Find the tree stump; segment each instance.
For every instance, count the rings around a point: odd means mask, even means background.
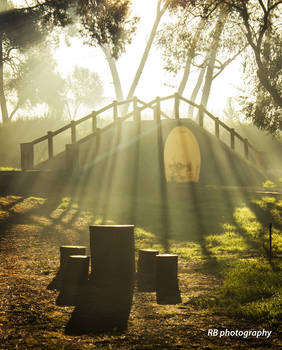
[[[55,277],[47,287],[47,289],[52,290],[60,290],[62,283],[63,277],[65,273],[67,265],[68,257],[71,255],[85,255],[86,251],[86,247],[84,246],[70,246],[66,245],[60,247],[60,266],[56,276]]]
[[[157,304],[176,304],[181,302],[181,298],[178,283],[178,279],[177,275],[178,271],[178,256],[173,254],[160,254],[156,256],[156,288]]]
[[[141,291],[146,292],[154,292],[156,289],[156,256],[160,253],[156,250],[144,249],[140,249],[138,253],[137,272],[138,289]]]
[[[107,331],[111,331],[115,329],[122,330],[126,329],[132,303],[134,282],[135,268],[134,241],[134,225],[98,225],[94,226],[90,226],[91,271],[91,276],[79,299],[79,302],[74,311],[65,330],[67,334],[74,334],[91,333]]]
[[[79,296],[82,289],[86,284],[88,280],[89,262],[89,256],[85,255],[72,255],[67,258],[64,274],[62,280],[62,284],[60,293],[55,303],[60,306],[73,306],[77,305]]]
[[[91,280],[95,280],[95,284],[100,285],[108,284],[113,285],[114,283],[123,284],[127,282],[131,284],[134,280],[135,268],[134,243],[134,225],[97,225],[93,226],[90,226],[90,239],[91,261]]]

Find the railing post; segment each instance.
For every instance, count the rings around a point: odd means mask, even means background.
[[[31,142],[29,143],[22,143],[20,144],[21,152],[21,166],[22,170],[31,170],[33,169],[34,161],[34,152],[33,143]]]
[[[48,131],[47,133],[48,139],[48,152],[49,160],[53,158],[54,154],[53,149],[53,133],[52,131]]]
[[[161,115],[160,110],[160,97],[156,97],[156,103],[154,107],[154,120],[158,122],[158,120],[159,122],[161,118],[160,113]]]
[[[116,121],[118,117],[118,105],[116,100],[114,101],[113,102],[113,117],[114,121]]]
[[[71,142],[72,144],[76,143],[76,123],[75,121],[71,121]]]
[[[248,161],[249,157],[249,150],[248,143],[248,139],[246,139],[248,138],[244,139],[244,151],[245,157]]]
[[[179,95],[180,94],[176,93],[174,95],[174,113],[175,119],[179,119]]]
[[[219,140],[219,119],[218,116],[215,120],[215,135]]]
[[[133,99],[133,117],[134,121],[137,121],[138,117],[137,115],[138,111],[138,101],[136,96],[134,96]]]
[[[201,127],[203,127],[203,121],[204,115],[203,106],[201,105],[200,104],[198,113],[199,125]]]
[[[97,115],[95,111],[93,111],[92,114],[92,133],[95,133],[97,129]]]
[[[230,130],[230,145],[232,150],[235,150],[235,135],[234,130],[232,127]]]

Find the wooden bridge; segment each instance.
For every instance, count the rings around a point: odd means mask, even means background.
[[[236,151],[239,142],[243,151],[243,156],[248,162],[252,162],[256,166],[261,166],[261,153],[256,150],[249,142],[249,141],[208,111],[202,106],[195,103],[178,94],[174,94],[162,98],[158,97],[148,103],[143,101],[136,97],[123,101],[114,101],[101,109],[94,111],[88,115],[78,120],[69,123],[56,131],[48,131],[47,134],[30,142],[21,144],[21,166],[22,170],[43,169],[54,157],[59,156],[54,146],[54,141],[57,136],[70,129],[70,140],[66,147],[65,151],[59,153],[61,156],[65,154],[66,164],[68,164],[68,159],[71,159],[71,167],[75,164],[72,159],[74,154],[82,144],[90,140],[96,140],[97,147],[103,135],[111,128],[114,127],[121,128],[125,121],[131,121],[138,125],[144,120],[144,111],[148,109],[153,112],[153,121],[158,125],[164,120],[179,120],[189,119],[189,116],[184,116],[185,105],[191,105],[197,109],[197,123],[199,128],[206,129],[207,123],[209,127],[208,131],[214,135],[216,139],[221,140],[222,129],[229,134],[229,140],[228,145],[232,151]],[[43,143],[47,141],[48,158],[43,162],[39,162],[35,165],[35,146]],[[111,122],[103,128],[98,128],[99,119],[104,112],[111,113]],[[89,134],[79,139],[78,134],[79,128],[87,121],[92,124]],[[165,101],[169,101],[173,103],[171,116],[164,112],[163,107]],[[125,110],[125,115],[121,115]]]

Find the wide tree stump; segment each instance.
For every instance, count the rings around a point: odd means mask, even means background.
[[[135,268],[134,241],[134,225],[97,225],[95,226],[90,226],[91,271],[91,277],[87,285],[83,290],[76,307],[66,328],[66,333],[71,334],[91,333],[109,331],[116,329],[122,330],[126,328],[131,308],[133,295]]]
[[[134,225],[96,225],[94,226],[90,226],[90,239],[91,261],[91,280],[95,280],[96,285],[110,284],[113,285],[114,283],[123,284],[126,282],[133,283],[134,279],[135,269],[134,240]]]
[[[54,290],[60,290],[62,285],[63,277],[65,273],[67,265],[68,257],[71,255],[85,255],[86,251],[86,247],[84,246],[75,246],[65,245],[60,247],[60,266],[56,276],[55,277],[47,287],[47,289]]]
[[[160,253],[156,250],[145,249],[141,249],[138,251],[137,274],[138,288],[140,291],[147,292],[152,292],[156,290],[156,256]]]
[[[73,306],[77,305],[79,296],[82,290],[85,286],[88,280],[89,262],[89,256],[85,255],[72,255],[67,258],[66,266],[62,280],[62,284],[60,293],[55,303],[60,306]]]
[[[176,304],[181,302],[181,298],[178,283],[178,256],[173,254],[160,254],[156,256],[156,288],[157,304]]]

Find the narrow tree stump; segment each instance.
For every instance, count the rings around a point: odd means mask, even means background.
[[[178,271],[178,256],[173,254],[160,254],[156,256],[156,288],[157,304],[176,304],[181,302],[181,298],[178,283],[178,279],[177,275]]]
[[[119,283],[122,284],[126,282],[133,283],[134,279],[135,269],[134,242],[134,225],[96,225],[94,226],[90,226],[90,239],[91,261],[91,280],[95,279],[95,283],[98,285]]]
[[[141,291],[146,292],[152,292],[156,290],[156,256],[160,253],[156,250],[144,249],[140,249],[138,253],[137,272],[138,289]]]
[[[86,247],[84,246],[70,246],[66,245],[60,247],[60,266],[56,276],[55,277],[47,287],[47,289],[52,290],[60,290],[62,283],[63,277],[65,273],[67,264],[68,258],[71,255],[85,255],[86,251]]]
[[[87,285],[83,290],[78,303],[67,325],[66,330],[66,334],[73,334],[92,333],[104,331],[122,330],[126,329],[132,303],[134,283],[135,267],[134,242],[134,225],[98,225],[94,226],[90,226],[91,271],[91,277]]]
[[[72,255],[67,258],[66,265],[62,281],[61,291],[55,303],[60,306],[73,306],[77,305],[79,296],[82,289],[86,284],[88,280],[89,262],[89,256],[85,255]]]

